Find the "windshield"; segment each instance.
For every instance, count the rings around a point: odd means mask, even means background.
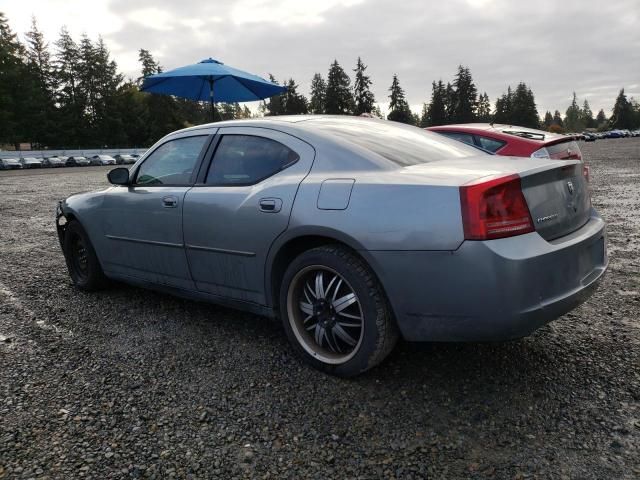
[[[336,136],[367,149],[398,165],[407,166],[444,159],[459,158],[482,155],[478,149],[464,144],[418,128],[399,124],[394,122],[356,119],[326,119],[311,119],[308,123],[321,130],[330,132]]]

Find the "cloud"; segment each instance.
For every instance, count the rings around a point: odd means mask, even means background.
[[[76,5],[76,18],[97,11],[105,12],[101,19],[83,20],[92,32],[101,31],[121,68],[132,77],[138,76],[137,49],[149,49],[167,69],[212,57],[262,76],[273,73],[280,81],[293,76],[306,94],[315,71],[325,75],[331,62],[336,58],[350,74],[359,55],[368,65],[377,101],[386,104],[393,73],[397,73],[411,105],[418,106],[429,98],[432,80],[450,81],[459,63],[469,66],[479,90],[488,92],[492,102],[508,88],[524,80],[534,91],[541,116],[548,109],[566,110],[574,90],[580,99],[588,98],[594,111],[603,108],[610,110],[619,89],[627,85],[638,85],[640,78],[640,22],[636,0],[619,0],[605,7],[595,0],[538,0],[533,4],[503,0],[396,1],[382,0],[219,0],[213,3],[194,0],[106,0],[82,4],[69,0]],[[41,3],[36,15],[40,18],[46,17],[59,1]]]

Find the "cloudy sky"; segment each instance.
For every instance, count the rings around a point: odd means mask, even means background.
[[[430,95],[432,79],[451,80],[458,64],[469,65],[479,90],[488,92],[492,102],[511,85],[524,81],[533,89],[541,116],[548,109],[566,110],[574,89],[580,100],[588,99],[594,112],[603,107],[608,115],[618,90],[623,86],[629,95],[640,99],[640,5],[638,0],[619,0],[605,3],[593,0],[538,0],[531,2],[509,0],[271,0],[0,0],[0,10],[5,12],[13,29],[21,35],[28,30],[31,16],[35,15],[49,42],[53,42],[63,24],[76,36],[85,32],[91,37],[103,36],[121,70],[131,77],[138,77],[137,49],[150,49],[166,70],[211,56],[231,65],[265,77],[271,72],[280,80],[293,76],[307,94],[312,75],[316,72],[326,75],[329,64],[336,58],[346,69],[353,69],[358,55],[368,64],[377,101],[385,107],[393,74],[397,73],[411,105],[417,112]]]

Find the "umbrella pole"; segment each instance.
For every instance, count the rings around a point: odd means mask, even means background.
[[[209,78],[210,94],[210,99],[211,117],[211,121],[215,123],[215,108],[214,104],[213,83],[213,79]]]

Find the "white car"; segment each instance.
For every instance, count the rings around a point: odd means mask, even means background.
[[[108,155],[95,155],[91,157],[91,165],[116,165],[116,160],[112,157]]]
[[[20,158],[20,162],[23,166],[25,168],[41,168],[43,163],[44,162],[40,159],[33,157],[22,157],[24,158]]]
[[[13,169],[21,169],[24,167],[23,166],[18,159],[14,158],[3,158],[5,159],[0,159],[0,169],[8,170]]]

